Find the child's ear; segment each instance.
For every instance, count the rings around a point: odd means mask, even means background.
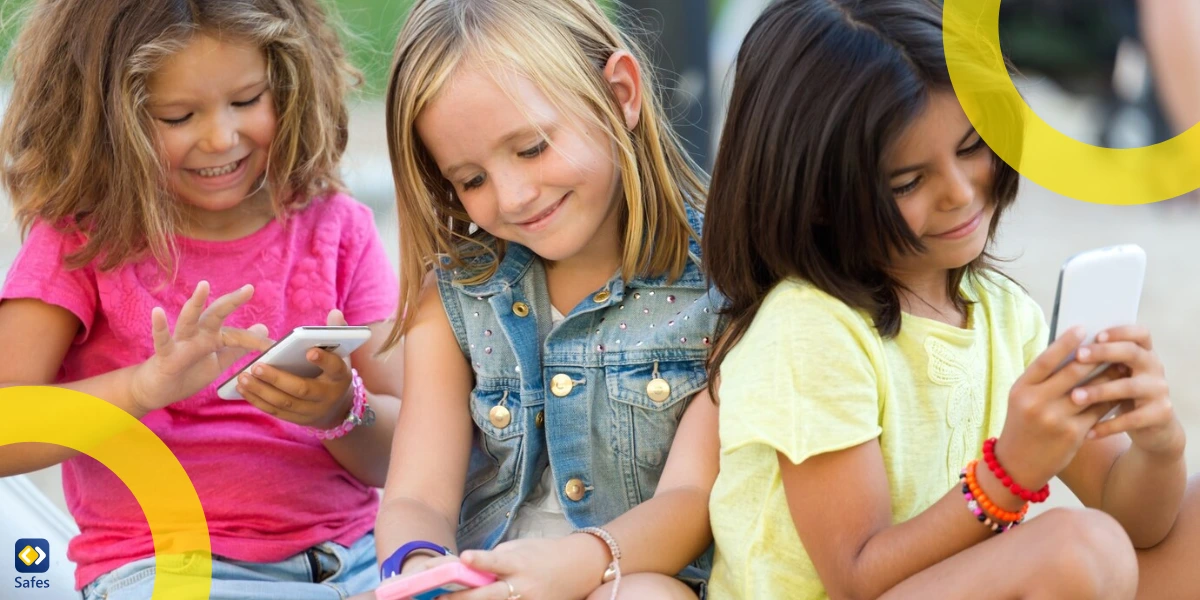
[[[639,64],[635,57],[626,50],[618,50],[609,57],[604,69],[604,78],[609,82],[625,121],[626,127],[630,130],[634,129],[639,122],[642,92],[642,82]]]

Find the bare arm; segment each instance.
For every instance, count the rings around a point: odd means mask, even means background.
[[[266,342],[261,324],[246,330],[223,327],[224,320],[251,297],[254,288],[247,286],[218,298],[206,307],[210,291],[207,282],[201,282],[180,311],[174,332],[170,331],[167,317],[160,307],[152,310],[150,315],[154,352],[145,362],[88,379],[64,384],[58,387],[80,391],[109,402],[140,420],[147,413],[197,393],[249,350],[261,350]],[[25,384],[44,385],[53,381],[81,324],[70,312],[37,300],[10,300],[0,304],[0,335],[14,347],[26,347],[26,352],[0,367],[0,382],[8,386]],[[23,473],[53,465],[74,456],[74,451],[55,446],[41,444],[22,447],[0,447],[0,474]]]
[[[363,483],[375,487],[383,487],[387,475],[392,439],[395,433],[400,406],[400,398],[403,382],[403,343],[383,356],[375,356],[391,328],[391,322],[381,322],[369,325],[372,335],[369,341],[352,354],[351,363],[362,378],[364,386],[368,391],[368,402],[377,417],[375,423],[367,427],[357,427],[345,436],[324,442],[327,449],[339,463]]]
[[[961,489],[953,489],[920,514],[907,521],[893,525],[888,477],[877,439],[849,449],[811,457],[796,466],[780,454],[779,463],[789,510],[800,538],[831,598],[876,598],[907,579],[994,535],[968,511]],[[1106,407],[1081,408],[1072,404],[1065,394],[1094,367],[1074,361],[1056,373],[1056,369],[1082,341],[1082,333],[1075,330],[1057,340],[1033,361],[1013,387],[1009,400],[1008,417],[996,451],[1001,461],[1013,458],[1006,466],[1015,478],[1035,490],[1071,462],[1085,435]],[[1007,511],[1017,511],[1023,502],[1011,492],[985,467],[975,469],[981,489],[994,504]]]
[[[1117,520],[1126,531],[1137,548],[1152,547],[1162,540],[1170,530],[1180,509],[1187,478],[1183,449],[1164,455],[1155,455],[1131,446],[1126,436],[1117,436],[1085,444],[1068,468],[1059,476],[1085,506],[1101,509]]]
[[[1094,363],[1111,363],[1129,371],[1129,376],[1089,384],[1075,391],[1078,402],[1106,408],[1114,401],[1124,402],[1119,416],[1094,426],[1098,439],[1084,445],[1060,476],[1085,505],[1102,509],[1120,522],[1137,548],[1149,548],[1161,542],[1171,530],[1182,505],[1187,482],[1187,471],[1184,453],[1186,435],[1173,410],[1162,366],[1154,352],[1149,332],[1141,327],[1121,327],[1101,334],[1109,343],[1098,342],[1087,349],[1091,353],[1084,359]]]
[[[403,544],[413,540],[426,540],[455,549],[456,530],[467,472],[473,424],[468,410],[473,374],[457,343],[431,275],[421,293],[411,327],[404,340],[404,364],[408,373],[421,375],[405,377],[403,385],[403,403],[396,426],[384,497],[376,527],[377,554],[381,562]],[[408,565],[419,563],[416,557]]]
[[[694,397],[681,419],[659,484],[653,497],[631,509],[604,527],[618,544],[621,555],[619,563],[622,573],[654,573],[674,575],[703,552],[712,539],[707,507],[719,462],[719,446],[717,434],[717,410],[705,391]],[[577,533],[561,538],[530,538],[505,542],[492,551],[463,552],[462,561],[472,567],[497,574],[503,582],[461,594],[461,598],[485,598],[496,592],[507,593],[507,585],[530,597],[586,597],[598,589],[611,558],[608,544],[589,534]]]
[[[653,497],[620,516],[605,527],[618,543],[622,555],[620,563],[623,573],[650,572],[668,574],[676,574],[704,551],[713,539],[708,514],[708,500],[717,475],[719,460],[718,411],[706,390],[692,398],[676,432],[661,479]],[[611,558],[608,547],[592,535],[574,534],[575,543],[589,558],[598,583]]]
[[[22,385],[50,385],[55,379],[69,348],[81,325],[79,319],[66,309],[34,299],[13,299],[0,302],[0,343],[9,348],[21,348],[21,352],[12,352],[5,361],[0,361],[0,384],[6,387]],[[32,472],[60,463],[76,455],[76,451],[55,444],[23,443],[0,446],[0,477]],[[133,402],[130,390],[133,367],[59,386],[89,394],[106,400],[139,419],[146,414]]]
[[[994,535],[967,510],[961,491],[951,490],[932,506],[911,520],[893,526],[887,474],[878,442],[874,440],[846,450],[812,457],[795,466],[783,454],[778,457],[790,513],[799,536],[831,598],[875,598],[911,576]],[[990,473],[980,468],[976,474],[981,480]]]
[[[1196,35],[1200,28],[1200,3],[1195,0],[1139,0],[1138,4],[1143,39],[1148,51],[1154,71],[1155,84],[1172,125],[1177,133],[1182,131],[1200,122],[1200,107],[1195,100],[1200,94],[1200,36]]]

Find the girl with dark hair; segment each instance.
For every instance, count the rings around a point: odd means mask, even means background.
[[[987,250],[1002,216],[1015,200],[1019,179],[972,127],[949,83],[940,6],[931,0],[780,0],[759,17],[740,50],[730,109],[713,176],[702,242],[708,275],[727,300],[730,328],[714,348],[709,381],[720,407],[720,472],[709,503],[717,552],[709,589],[713,598],[873,598],[877,597],[1104,598],[1196,596],[1198,578],[1185,559],[1200,537],[1200,493],[1188,489],[1183,430],[1170,405],[1168,387],[1148,332],[1136,326],[1109,330],[1085,346],[1077,330],[1051,344],[1042,311],[1023,290],[992,267]],[[1051,510],[1017,529],[1030,503],[1046,500],[1048,480],[1058,476],[1091,508]],[[1098,380],[1076,387],[1086,374],[1102,363],[1114,364]],[[1125,408],[1114,420],[1099,421],[1119,401]]]

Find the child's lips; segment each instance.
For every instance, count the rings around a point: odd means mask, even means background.
[[[216,175],[205,176],[198,171],[208,169],[184,169],[193,185],[199,188],[211,191],[218,191],[223,190],[240,182],[245,175],[250,161],[250,155],[236,161],[236,166],[230,171]]]
[[[534,231],[539,229],[547,223],[558,211],[570,194],[569,192],[551,206],[531,219],[516,224],[527,230]]]
[[[933,235],[932,237],[944,239],[957,239],[970,234],[977,228],[982,220],[984,211],[982,209],[970,219],[964,223],[952,229],[942,233]]]

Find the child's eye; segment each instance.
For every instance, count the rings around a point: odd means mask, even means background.
[[[260,92],[260,93],[251,99],[246,101],[240,102],[233,102],[234,107],[240,107],[238,108],[251,106],[259,102],[265,92]]]
[[[532,158],[540,155],[548,146],[548,142],[545,140],[541,140],[538,144],[531,148],[518,153],[518,156],[525,158]]]
[[[900,197],[908,194],[915,190],[922,178],[918,177],[912,181],[901,186],[892,188],[892,194],[896,197]]]
[[[958,152],[959,156],[968,156],[984,148],[986,145],[983,139],[979,137],[976,142],[969,147],[961,150]]]
[[[169,126],[177,126],[181,125],[185,123],[191,118],[192,114],[190,113],[186,115],[177,119],[159,118],[159,120]]]
[[[463,191],[468,191],[479,187],[483,184],[485,177],[481,174],[473,178],[462,184]]]

